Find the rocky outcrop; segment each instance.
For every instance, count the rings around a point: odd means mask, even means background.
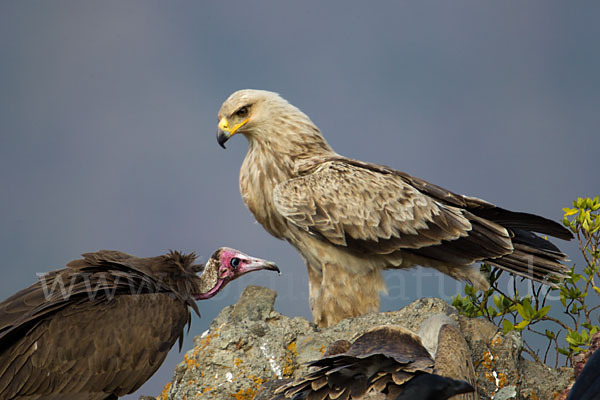
[[[419,299],[399,311],[382,313],[373,313],[347,320],[326,329],[319,329],[304,318],[289,318],[273,310],[276,293],[269,289],[256,286],[248,286],[236,304],[225,308],[211,324],[209,330],[195,338],[195,347],[184,355],[184,361],[177,366],[173,380],[168,384],[158,398],[162,400],[207,399],[266,399],[273,388],[288,380],[301,376],[307,372],[306,362],[321,357],[328,345],[335,340],[344,339],[351,340],[374,326],[396,324],[416,332],[424,320],[434,314],[443,313],[456,320],[469,346],[477,378],[476,383],[480,399],[506,400],[511,399],[554,399],[567,385],[573,374],[571,369],[553,370],[543,365],[520,358],[523,343],[518,333],[514,332],[504,335],[491,322],[481,319],[469,319],[458,315],[455,309],[443,300],[432,298]]]

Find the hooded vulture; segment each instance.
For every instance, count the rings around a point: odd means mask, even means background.
[[[384,400],[444,400],[459,394],[474,392],[473,387],[468,382],[443,376],[437,370],[448,368],[450,366],[441,366],[434,360],[417,335],[399,326],[380,326],[371,329],[359,337],[351,344],[345,340],[335,342],[329,346],[323,358],[308,363],[314,370],[305,376],[276,389],[274,400],[292,399],[339,400],[361,399]],[[437,347],[441,349],[445,344],[441,343]]]
[[[213,297],[230,281],[248,272],[265,269],[279,271],[273,263],[252,257],[231,248],[219,248],[204,265],[194,263],[196,256],[172,251],[168,254],[150,258],[139,258],[117,251],[106,250],[83,254],[83,258],[68,263],[66,268],[48,273],[37,282],[0,303],[0,398],[4,400],[20,399],[37,400],[109,400],[133,392],[152,376],[162,363],[171,347],[178,340],[181,349],[185,325],[191,322],[190,308],[199,314],[195,301]]]
[[[515,274],[539,281],[562,277],[566,267],[559,262],[567,257],[553,244],[537,236],[534,232],[569,240],[573,235],[558,223],[536,215],[506,210],[480,199],[457,194],[389,167],[359,161],[341,156],[334,151],[308,116],[275,93],[257,90],[242,90],[234,93],[224,102],[218,114],[217,140],[221,146],[236,133],[247,137],[249,148],[241,169],[239,181],[242,199],[259,223],[271,234],[292,244],[303,255],[308,271],[310,304],[314,320],[322,328],[347,318],[378,310],[380,293],[386,288],[380,271],[393,268],[408,268],[418,265],[434,268],[456,279],[468,281],[483,289],[490,287],[488,281],[472,263],[486,262]]]

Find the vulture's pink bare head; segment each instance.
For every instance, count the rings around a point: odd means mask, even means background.
[[[268,270],[280,272],[279,268],[273,262],[250,256],[238,250],[226,247],[222,247],[215,251],[206,264],[200,277],[199,292],[193,296],[198,300],[210,298],[214,296],[231,281],[241,276],[253,271],[264,270]]]

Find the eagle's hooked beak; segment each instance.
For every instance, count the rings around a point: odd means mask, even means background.
[[[221,147],[226,148],[224,144],[243,126],[250,120],[248,118],[236,125],[232,128],[229,127],[229,123],[226,118],[222,118],[218,124],[217,135],[217,141]]]

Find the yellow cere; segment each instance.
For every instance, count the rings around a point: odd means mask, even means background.
[[[244,125],[249,121],[249,117],[241,122],[230,129],[229,124],[226,118],[223,118],[219,123],[219,128],[224,131],[230,133],[230,136],[234,135],[238,129],[242,127]]]
[[[227,119],[226,118],[222,118],[219,123],[218,125],[219,129],[220,129],[224,131],[229,131],[229,124]]]

